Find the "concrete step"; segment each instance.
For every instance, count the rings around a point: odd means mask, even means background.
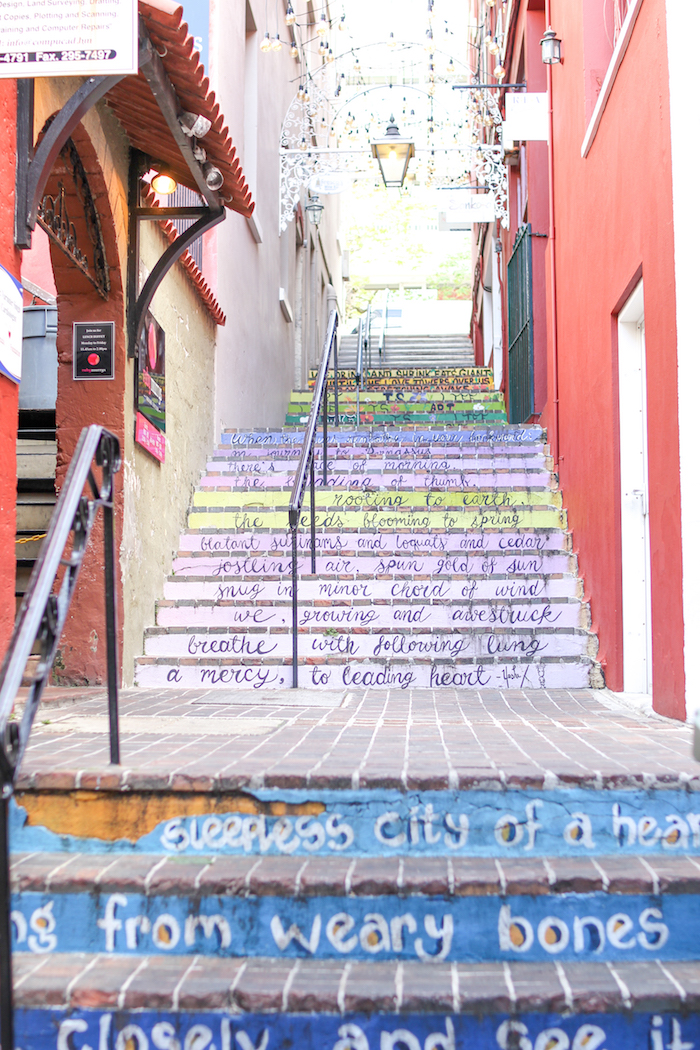
[[[17,461],[17,477],[24,480],[37,479],[41,480],[55,478],[56,468],[57,444],[55,440],[49,440],[41,441],[18,438],[16,447]]]
[[[56,501],[55,497],[48,493],[29,493],[20,493],[17,498],[16,511],[16,529],[18,536],[28,535],[46,532],[51,520]]]

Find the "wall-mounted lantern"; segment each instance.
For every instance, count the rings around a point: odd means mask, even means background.
[[[555,31],[549,26],[540,42],[542,54],[542,60],[544,64],[551,65],[561,63],[561,40],[557,38]]]

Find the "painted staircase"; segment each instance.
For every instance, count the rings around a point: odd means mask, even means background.
[[[353,372],[340,373],[340,426],[329,428],[329,484],[317,473],[316,518],[319,560],[317,576],[310,575],[308,512],[301,517],[300,686],[336,689],[355,686],[510,688],[564,688],[602,685],[595,637],[571,545],[562,498],[552,474],[542,429],[538,426],[507,426],[501,393],[493,391],[489,369],[392,368],[369,373],[360,400],[360,422],[357,426]],[[144,656],[136,660],[136,683],[146,687],[282,689],[291,686],[291,563],[287,508],[311,394],[292,393],[285,428],[275,431],[226,431],[194,496],[188,524],[156,614],[156,626],[146,631]]]
[[[609,713],[609,751],[596,750],[589,729],[604,710],[588,690],[567,691],[597,681],[594,640],[541,428],[506,426],[500,401],[480,374],[377,376],[369,422],[331,429],[331,478],[318,489],[319,545],[317,577],[308,575],[308,533],[302,563],[301,685],[317,689],[328,710],[301,707],[244,745],[245,723],[281,713],[268,689],[289,685],[288,495],[302,430],[226,432],[197,493],[137,679],[177,708],[148,767],[138,766],[140,750],[153,747],[154,729],[132,729],[122,768],[97,766],[90,739],[60,736],[47,763],[48,729],[37,744],[38,765],[22,774],[12,806],[14,966],[18,1045],[22,1050],[698,1050],[700,1048],[700,798],[698,776],[670,770],[667,741],[658,734],[656,765],[625,771],[615,762],[616,736],[636,731],[639,750],[649,751],[654,728]],[[450,418],[440,409],[418,412],[431,418],[377,422],[375,406],[405,405],[410,391],[455,397],[451,417],[491,411],[489,422]],[[206,735],[201,699],[232,703],[231,689],[246,688],[226,736]],[[556,741],[565,723],[588,762],[573,761]],[[303,415],[306,400],[293,395],[290,416]],[[471,687],[473,703],[465,709],[458,697]]]
[[[465,772],[397,780],[376,768],[356,780],[349,769],[299,776],[299,763],[256,777],[238,765],[219,778],[188,767],[186,717],[178,737],[170,737],[155,772],[108,768],[70,771],[59,748],[57,769],[24,775],[12,806],[14,959],[18,1045],[27,1050],[503,1050],[690,1050],[700,1045],[700,813],[696,777],[558,775],[528,767],[500,777],[464,754]],[[386,689],[364,707],[356,695],[346,733],[372,734],[366,717],[385,708]],[[327,730],[337,734],[341,724],[326,717]],[[581,703],[582,726],[591,712]]]

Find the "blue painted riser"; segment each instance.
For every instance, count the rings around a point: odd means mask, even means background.
[[[660,897],[604,893],[509,897],[507,903],[498,896],[470,896],[447,899],[421,896],[332,897],[296,898],[267,896],[247,897],[153,896],[134,894],[24,893],[14,898],[12,917],[14,948],[41,954],[53,952],[101,952],[140,955],[207,955],[334,959],[482,962],[510,960],[521,961],[693,960],[700,958],[700,897],[690,893]]]
[[[638,791],[612,791],[576,788],[558,790],[448,791],[399,792],[385,789],[348,791],[310,790],[247,790],[261,802],[321,803],[326,810],[317,817],[280,817],[237,814],[176,818],[162,823],[135,841],[87,839],[55,834],[42,827],[25,825],[25,810],[12,802],[11,844],[14,852],[51,851],[109,852],[196,855],[393,856],[402,855],[524,857],[541,856],[654,855],[700,854],[700,797],[678,790]]]
[[[87,1050],[203,1050],[383,1050],[575,1050],[692,1050],[700,1044],[700,1017],[641,1013],[564,1017],[557,1015],[525,1014],[513,1019],[501,1014],[484,1017],[439,1015],[343,1015],[253,1014],[230,1017],[217,1013],[184,1013],[144,1011],[115,1013],[84,1010],[29,1009],[16,1011],[17,1045],[26,1050],[68,1050],[75,1046]]]

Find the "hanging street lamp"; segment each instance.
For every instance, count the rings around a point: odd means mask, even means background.
[[[392,115],[384,138],[376,140],[371,143],[372,155],[378,161],[385,187],[390,188],[399,188],[403,185],[407,172],[409,162],[415,155],[415,146],[411,139],[402,138]]]
[[[308,215],[309,219],[314,226],[318,227],[321,221],[322,214],[325,206],[320,202],[318,195],[311,194],[305,207],[305,211]]]

